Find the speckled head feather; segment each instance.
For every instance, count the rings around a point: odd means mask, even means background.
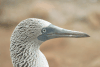
[[[27,37],[29,37],[28,41],[30,41],[29,39],[31,39],[32,38],[33,39],[38,38],[36,37],[42,34],[41,31],[41,29],[50,25],[51,23],[48,22],[40,19],[33,18],[29,18],[29,19],[24,20],[19,23],[16,27],[13,33],[12,34],[11,38],[11,42],[14,41],[18,40],[16,41],[20,40],[18,41],[23,40],[23,42],[25,38]],[[25,36],[26,36],[26,37],[25,37]]]
[[[12,62],[14,67],[49,67],[48,63],[45,57],[42,52],[41,52],[39,48],[42,43],[47,40],[60,37],[72,37],[77,38],[84,37],[88,37],[90,36],[86,34],[81,32],[68,30],[66,29],[61,28],[54,25],[53,25],[47,21],[39,19],[34,18],[30,18],[25,20],[24,20],[19,23],[16,27],[12,34],[11,39],[10,50]]]

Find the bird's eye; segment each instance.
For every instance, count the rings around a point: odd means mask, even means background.
[[[46,31],[46,29],[42,29],[42,32],[45,33]]]

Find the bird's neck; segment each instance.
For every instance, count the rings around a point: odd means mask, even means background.
[[[39,43],[33,42],[29,42],[27,43],[21,44],[19,43],[20,44],[17,43],[13,44],[11,43],[10,49],[11,47],[10,52],[11,50],[11,56],[13,64],[14,67],[49,67],[48,64],[48,63],[45,57],[39,49],[40,45]]]

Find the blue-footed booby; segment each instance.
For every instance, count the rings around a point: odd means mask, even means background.
[[[21,21],[16,27],[13,32],[10,40],[11,42],[10,47],[10,51],[12,62],[14,67],[49,67],[48,63],[45,56],[44,55],[40,50],[40,48],[39,50],[41,44],[45,41],[50,39],[62,37],[69,37],[78,38],[85,37],[89,37],[89,35],[85,33],[81,32],[75,31],[64,29],[54,25],[47,21],[41,19],[33,18],[28,18],[28,19]]]

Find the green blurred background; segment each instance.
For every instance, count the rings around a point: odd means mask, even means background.
[[[21,21],[28,18],[38,18],[46,20],[57,26],[68,29],[72,30],[81,31],[86,33],[90,35],[92,37],[86,38],[60,38],[49,40],[43,43],[40,48],[46,57],[49,63],[50,67],[100,67],[100,0],[0,0],[0,67],[13,67],[11,61],[9,48],[10,46],[10,37],[16,25]]]

